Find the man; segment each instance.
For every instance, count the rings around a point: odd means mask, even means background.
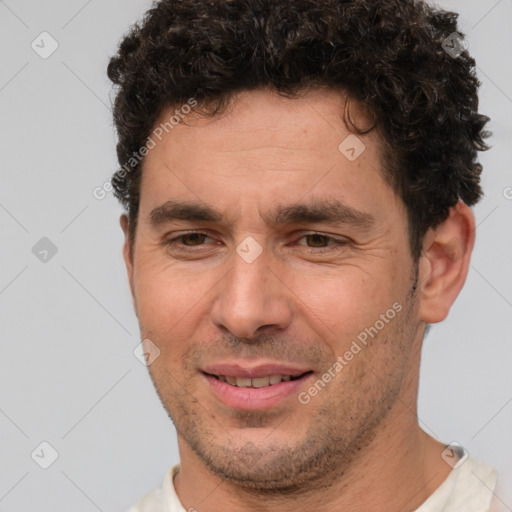
[[[180,464],[168,471],[161,488],[145,496],[131,511],[369,511],[488,511],[496,489],[497,473],[461,448],[433,439],[419,427],[416,413],[421,346],[427,325],[443,321],[465,282],[475,237],[475,220],[470,208],[481,197],[477,151],[486,149],[484,127],[488,119],[479,113],[474,64],[457,29],[456,16],[410,0],[295,1],[261,0],[162,0],[123,40],[107,71],[118,88],[114,111],[121,167],[112,180],[117,196],[127,209],[120,222],[125,235],[124,257],[152,381],[178,432]]]

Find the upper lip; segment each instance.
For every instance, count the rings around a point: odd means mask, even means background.
[[[252,378],[264,377],[274,375],[284,375],[299,376],[311,370],[307,368],[287,363],[267,363],[251,365],[247,363],[238,362],[236,363],[220,363],[208,365],[202,369],[204,372],[212,375],[219,375],[231,377]]]

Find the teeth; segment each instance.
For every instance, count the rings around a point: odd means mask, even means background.
[[[286,382],[291,380],[291,375],[280,375],[276,374],[268,376],[255,378],[238,377],[234,377],[218,375],[217,377],[220,381],[225,382],[233,386],[241,387],[248,388],[246,387],[258,388],[269,387],[267,386],[275,385],[283,381]]]
[[[251,387],[251,378],[238,378],[237,376],[236,381],[236,385],[239,387]]]
[[[271,375],[269,379],[270,386],[278,383],[281,382],[281,375]]]
[[[259,378],[255,378],[251,379],[252,381],[252,387],[256,388],[260,388],[265,387],[270,385],[270,378],[268,377],[261,377]]]

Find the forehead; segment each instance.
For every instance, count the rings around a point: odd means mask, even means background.
[[[377,198],[383,187],[389,188],[381,176],[380,143],[375,129],[363,136],[352,134],[343,122],[346,97],[339,91],[320,89],[311,91],[298,98],[286,98],[264,90],[250,91],[238,94],[226,111],[212,117],[184,116],[184,121],[165,131],[144,160],[140,207],[146,216],[156,207],[170,200],[190,200],[203,202],[226,210],[254,201],[262,212],[277,204],[298,204],[309,195],[321,200],[322,194],[327,193],[360,210],[368,200],[378,203]],[[367,127],[368,121],[363,110],[355,103],[351,102],[350,117],[358,126]],[[175,107],[163,112],[155,127],[161,126],[177,111]]]
[[[307,149],[306,136],[312,148],[319,149],[318,142],[324,147],[337,148],[341,137],[350,134],[343,121],[347,104],[351,120],[356,121],[357,126],[364,129],[370,127],[370,122],[363,106],[340,90],[325,88],[316,88],[292,98],[280,96],[277,92],[260,89],[240,92],[234,95],[225,109],[212,117],[192,112],[187,115],[174,115],[174,122],[180,117],[183,121],[172,127],[173,138],[178,144],[178,140],[195,134],[208,137],[205,144],[215,140],[217,150],[233,151],[235,144],[238,149],[257,149],[261,142],[271,146],[274,141],[277,148],[281,142],[281,147],[290,151]],[[181,109],[179,105],[163,111],[156,125],[162,125]],[[373,135],[366,135],[367,139],[372,139]],[[170,137],[163,137],[170,142]],[[274,139],[279,134],[279,140]],[[326,137],[328,131],[330,136]]]

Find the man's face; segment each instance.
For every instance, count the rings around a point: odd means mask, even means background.
[[[363,153],[351,138],[339,147],[349,134],[342,121],[344,98],[337,92],[316,90],[299,99],[285,99],[264,91],[243,92],[225,115],[199,119],[190,117],[163,137],[145,158],[134,256],[128,267],[142,338],[151,340],[161,352],[149,368],[160,398],[177,428],[181,457],[189,453],[217,475],[256,489],[290,489],[344,467],[376,436],[384,418],[392,418],[399,402],[414,401],[405,390],[404,381],[412,382],[418,369],[410,362],[416,357],[420,328],[414,291],[414,266],[410,255],[405,208],[382,176],[376,131],[358,138],[365,146]],[[328,372],[331,378],[309,391]],[[160,121],[167,121],[174,109],[163,114]],[[184,203],[197,206],[196,210],[178,206]]]

